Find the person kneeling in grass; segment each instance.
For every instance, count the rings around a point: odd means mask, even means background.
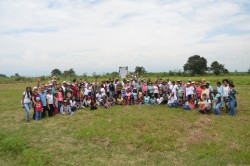
[[[157,101],[154,95],[152,95],[150,99],[150,104],[153,105],[157,105]]]
[[[171,109],[171,107],[176,107],[177,106],[176,101],[177,103],[177,98],[174,92],[172,92],[170,96],[168,98],[168,105]]]
[[[60,113],[64,115],[66,114],[70,114],[70,116],[71,116],[75,113],[71,111],[71,108],[68,101],[66,99],[65,101],[64,99],[63,104],[60,109]]]

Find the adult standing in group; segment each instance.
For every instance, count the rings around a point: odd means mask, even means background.
[[[33,88],[32,97],[32,101],[34,110],[33,119],[34,121],[36,117],[36,111],[35,107],[36,101],[36,97],[39,97],[38,90],[38,88],[36,87]]]
[[[44,91],[44,88],[42,87],[41,86],[39,95],[40,99],[41,103],[42,101],[43,110],[42,114],[42,118],[45,118],[47,109],[47,105],[46,94]]]
[[[232,116],[236,116],[236,112],[235,107],[237,107],[237,105],[236,96],[235,96],[237,93],[234,87],[235,87],[232,82],[231,84],[230,82],[229,87],[230,89],[228,95],[229,105],[230,115]]]
[[[54,105],[52,91],[53,90],[49,89],[48,88],[46,98],[47,102],[48,114],[49,117],[53,116],[54,109]]]
[[[189,82],[185,85],[187,85],[186,90],[186,96],[189,102],[190,102],[192,95],[194,95],[194,87],[192,86],[190,86],[190,82]]]
[[[230,88],[229,87],[229,83],[228,85],[229,81],[226,79],[223,80],[223,86],[224,84],[223,88],[222,93],[223,100],[226,108],[226,112],[230,111],[229,110],[228,104],[229,106],[228,101],[228,95]]]
[[[24,93],[23,91],[22,102],[22,106],[25,110],[26,114],[26,122],[29,122],[30,116],[31,102],[32,104],[31,100],[32,96],[31,87],[26,87],[26,91]]]
[[[204,95],[203,94],[205,93],[207,98],[211,97],[210,96],[210,92],[209,89],[208,89],[206,84],[203,84],[202,87],[202,94],[201,98],[203,99]]]

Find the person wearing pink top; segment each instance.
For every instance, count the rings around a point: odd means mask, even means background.
[[[63,91],[62,87],[59,87],[58,93],[57,93],[58,107],[60,110],[63,100]]]
[[[201,99],[202,89],[200,85],[198,84],[196,88],[197,96],[198,99]]]
[[[148,87],[146,83],[144,83],[142,87],[142,91],[144,95],[148,92]]]

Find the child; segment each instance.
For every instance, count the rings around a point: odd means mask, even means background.
[[[107,100],[106,96],[104,96],[102,101],[101,104],[103,107],[103,108],[107,108],[105,109],[110,108],[111,108],[111,105]]]
[[[183,97],[179,97],[181,98],[178,98],[176,104],[178,105],[176,106],[183,107],[185,104],[186,100],[183,100]]]
[[[137,104],[138,101],[138,97],[137,90],[138,89],[134,88],[132,93],[133,97],[133,100],[134,104]]]
[[[58,102],[58,108],[61,108],[62,102],[64,97],[63,92],[62,86],[61,88],[60,86],[57,94],[58,98],[57,96]]]
[[[85,101],[85,106],[88,107],[91,105],[91,96],[88,96],[86,102]]]
[[[115,103],[115,100],[111,94],[108,98],[108,101],[111,105],[112,107]]]
[[[119,105],[123,105],[123,99],[121,94],[119,94],[119,95],[116,102],[118,106]]]
[[[97,108],[96,103],[94,99],[95,98],[92,98],[90,106],[90,110],[96,110]]]
[[[162,95],[158,95],[157,99],[157,103],[158,105],[163,104],[163,99]]]
[[[185,105],[181,107],[185,110],[190,110],[191,108],[189,101],[186,99],[184,104]]]
[[[150,101],[150,97],[147,92],[145,97],[144,95],[144,104],[149,105]]]
[[[128,89],[126,93],[126,98],[125,105],[130,105],[131,103],[131,95],[132,95],[129,89]]]
[[[156,105],[157,103],[156,99],[155,98],[154,93],[151,97],[150,102],[151,105]]]
[[[75,112],[77,108],[77,104],[75,98],[75,96],[73,96],[71,100],[70,99],[69,103],[70,101],[71,111]]]
[[[36,118],[35,116],[36,121],[42,120],[41,119],[41,112],[43,111],[43,107],[41,101],[40,102],[40,97],[36,97],[35,109],[36,111]]]

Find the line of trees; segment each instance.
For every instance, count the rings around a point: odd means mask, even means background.
[[[189,57],[187,61],[184,65],[183,67],[183,71],[179,70],[170,70],[169,72],[149,73],[147,72],[145,68],[142,66],[136,66],[134,72],[130,73],[132,75],[135,73],[139,76],[143,75],[148,73],[149,74],[155,75],[155,74],[168,75],[172,76],[173,75],[183,76],[196,75],[203,75],[207,73],[212,73],[216,75],[220,75],[222,73],[226,74],[230,72],[226,69],[224,64],[221,64],[217,61],[212,62],[209,67],[207,64],[207,59],[199,55],[194,55],[190,57]],[[74,70],[75,69],[71,68],[62,72],[62,71],[56,68],[51,71],[51,75],[54,76],[72,77],[76,77],[77,75]],[[98,74],[95,72],[91,75],[96,78],[103,77],[118,77],[120,73],[116,72]],[[18,73],[15,73],[12,77],[16,78],[21,77]],[[7,76],[3,74],[0,74],[0,78],[7,78]],[[86,72],[79,76],[85,77],[88,76]],[[250,67],[248,70],[248,74],[250,74]]]
[[[207,62],[206,58],[202,57],[198,55],[194,55],[190,57],[189,57],[186,64],[184,64],[183,68],[185,72],[189,72],[192,75],[203,75],[208,72],[212,72],[213,74],[218,75],[222,73],[229,73],[229,72],[225,67],[224,65],[219,63],[220,62],[215,61],[211,63],[210,67],[207,66]]]

